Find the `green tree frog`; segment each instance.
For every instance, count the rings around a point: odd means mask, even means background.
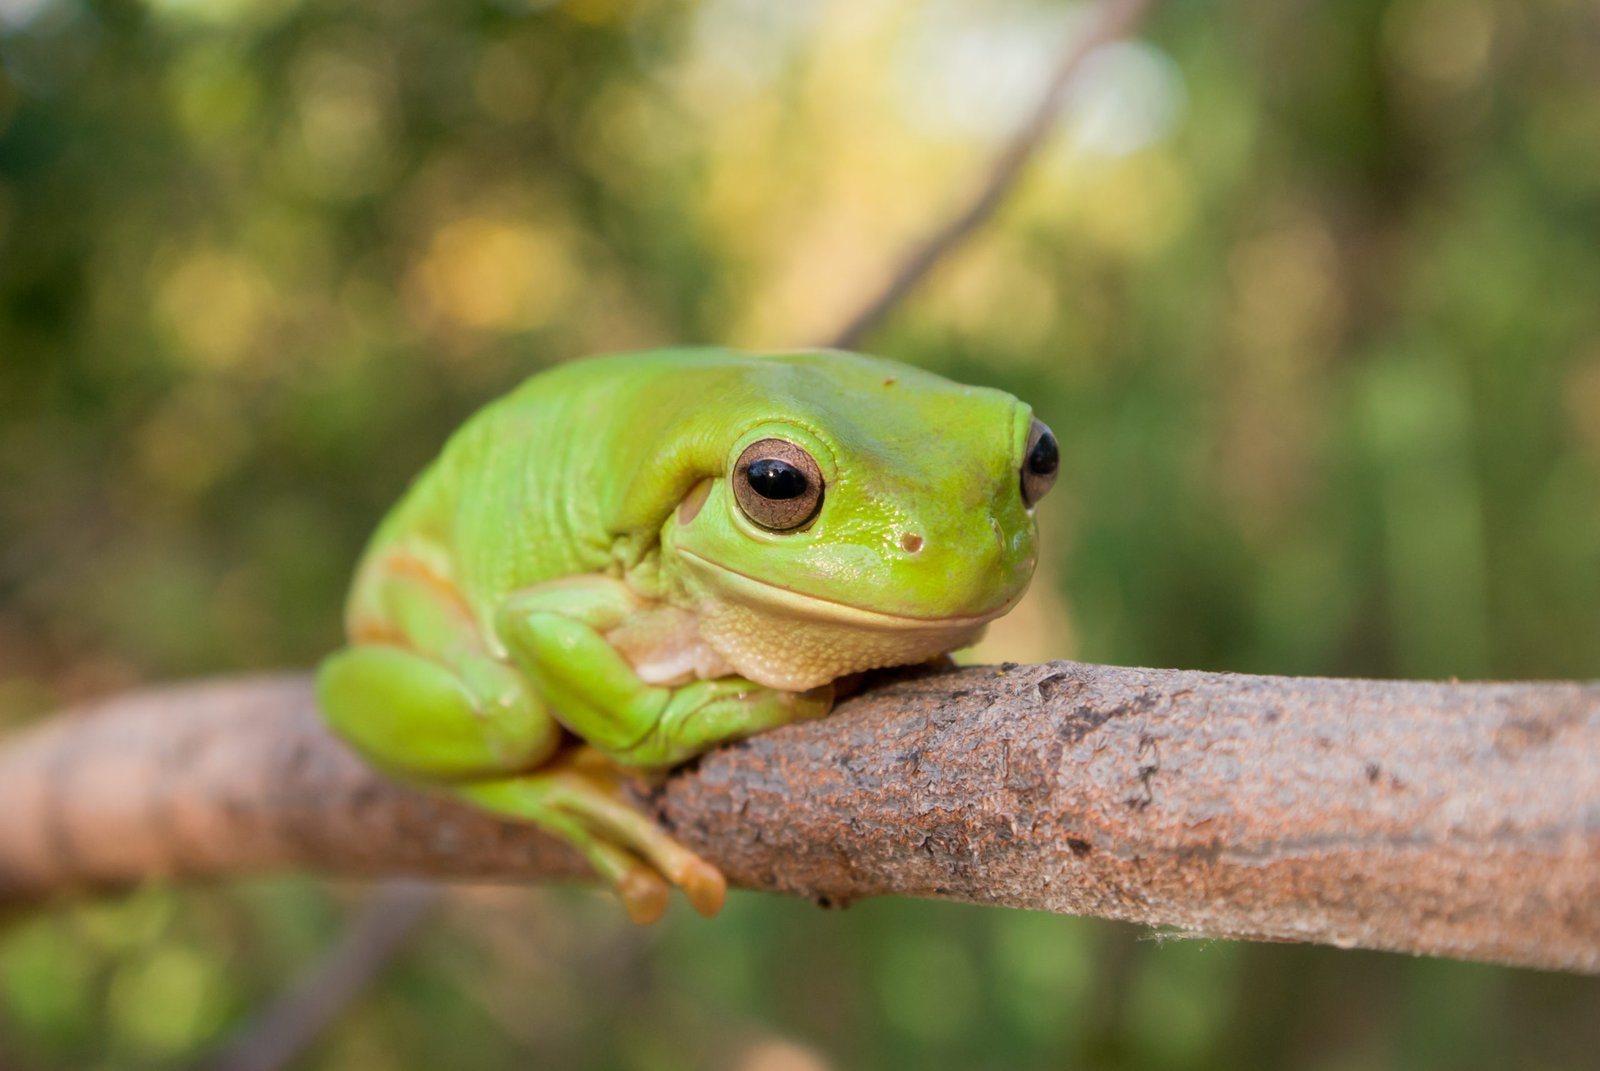
[[[576,847],[640,922],[660,916],[675,883],[702,914],[716,914],[726,893],[723,875],[630,805],[619,792],[620,767],[667,768],[730,740],[830,712],[838,679],[872,668],[921,662],[968,644],[1018,600],[1036,564],[1034,506],[1055,479],[1057,442],[1026,404],[998,390],[965,386],[890,360],[830,350],[753,356],[723,349],[679,349],[581,359],[535,376],[467,421],[379,527],[358,567],[347,609],[348,646],[326,658],[318,673],[318,700],[332,728],[375,766],[544,829]]]

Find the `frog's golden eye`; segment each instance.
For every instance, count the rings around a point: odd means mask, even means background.
[[[1036,419],[1032,423],[1021,473],[1021,492],[1025,504],[1031,508],[1049,490],[1055,481],[1059,465],[1059,446],[1049,427]]]
[[[802,527],[815,517],[822,504],[824,484],[821,472],[814,459],[801,447],[781,439],[763,439],[752,444],[743,451],[735,465],[732,477],[734,496],[742,512],[757,525],[773,531],[789,531]]]

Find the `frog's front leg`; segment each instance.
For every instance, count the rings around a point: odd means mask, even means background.
[[[833,690],[831,684],[802,693],[781,692],[732,675],[673,686],[648,684],[605,635],[648,610],[648,604],[617,579],[595,576],[565,579],[531,589],[508,598],[498,617],[499,630],[512,658],[536,685],[558,720],[612,759],[630,765],[657,767],[671,766],[721,744],[791,722],[823,716],[832,708]]]
[[[670,892],[663,876],[680,884],[700,911],[715,911],[725,886],[717,871],[671,841],[644,816],[623,804],[600,763],[561,747],[561,728],[550,716],[533,680],[486,649],[481,632],[453,587],[406,559],[373,591],[374,611],[357,625],[358,642],[326,659],[318,672],[318,699],[331,727],[373,763],[394,774],[441,788],[502,814],[538,824],[577,848],[618,894],[634,919],[648,922],[663,912]]]
[[[637,881],[640,875],[621,866],[628,853],[644,859],[682,889],[698,911],[709,916],[719,911],[727,888],[720,872],[676,842],[652,820],[625,801],[612,762],[649,767],[668,767],[718,744],[798,719],[823,716],[832,705],[831,686],[796,695],[759,686],[739,678],[721,678],[671,687],[646,683],[605,635],[650,608],[620,581],[604,577],[563,578],[508,598],[498,616],[499,637],[554,717],[593,747],[532,774],[483,781],[457,788],[462,795],[487,809],[552,825],[551,816],[568,816],[575,827],[564,835],[584,848],[596,865],[618,888],[635,919],[648,920],[665,902]]]

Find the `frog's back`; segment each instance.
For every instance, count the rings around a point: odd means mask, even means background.
[[[564,576],[605,571],[612,565],[617,529],[609,515],[618,482],[630,478],[637,462],[642,463],[650,450],[649,433],[630,429],[638,412],[661,409],[668,399],[685,394],[684,376],[718,372],[751,359],[724,349],[650,351],[578,360],[538,373],[467,419],[386,516],[364,552],[347,607],[347,628],[354,640],[391,634],[388,591],[396,577],[422,578],[454,596],[488,628],[494,607],[506,592]]]

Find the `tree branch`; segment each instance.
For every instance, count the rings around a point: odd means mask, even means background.
[[[711,754],[639,798],[689,846],[723,868],[735,885],[843,904],[871,895],[914,895],[1124,919],[1193,934],[1364,947],[1600,973],[1600,684],[1476,684],[1350,681],[1058,664],[974,669],[892,680],[844,703],[830,719],[778,730]],[[51,720],[0,751],[0,902],[39,898],[74,888],[118,887],[155,875],[206,878],[293,867],[333,874],[519,880],[582,875],[577,858],[537,832],[380,778],[324,730],[303,676],[186,685],[116,698],[90,711]]]
[[[828,343],[832,348],[851,349],[876,326],[916,287],[940,260],[975,231],[991,216],[1014,188],[1057,119],[1067,99],[1066,90],[1088,57],[1098,48],[1131,32],[1141,22],[1154,0],[1106,0],[1096,10],[1085,32],[1070,39],[1053,75],[1030,116],[991,163],[988,174],[965,207],[910,248],[886,284],[855,313]]]

